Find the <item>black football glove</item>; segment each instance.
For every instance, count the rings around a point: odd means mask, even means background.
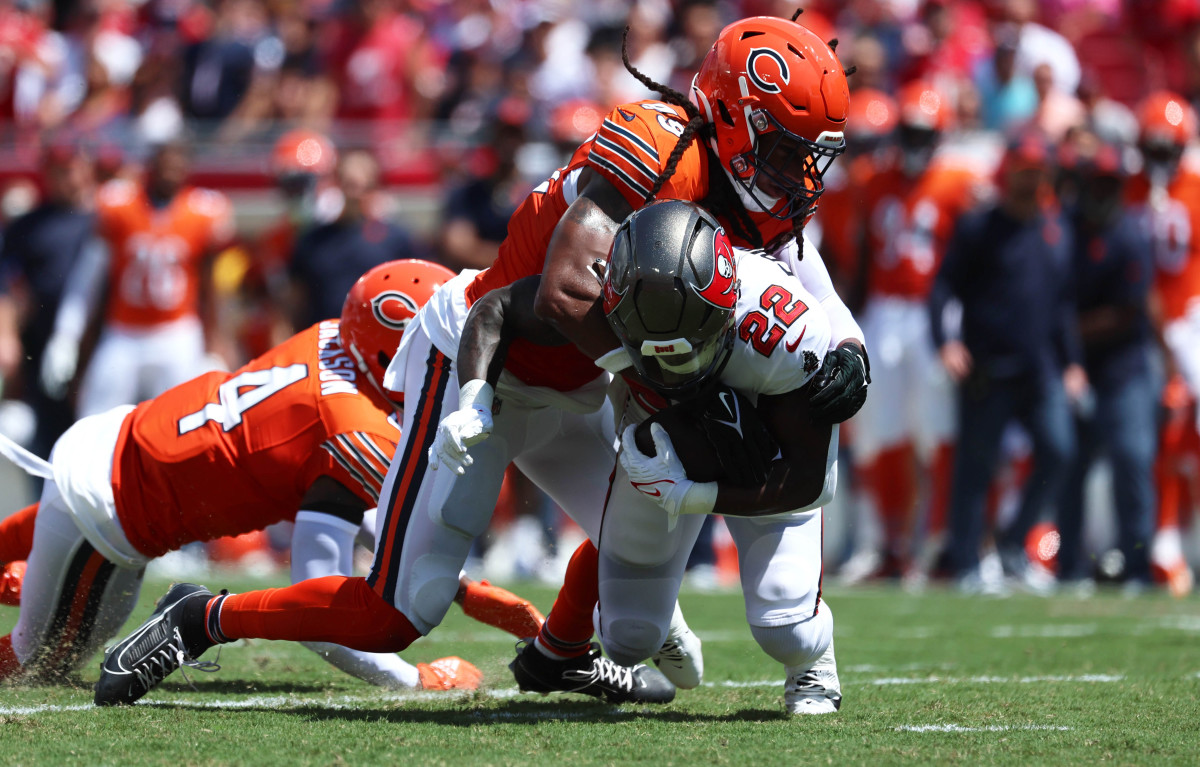
[[[810,398],[811,413],[814,422],[831,424],[844,422],[857,413],[866,400],[868,385],[871,381],[869,360],[864,348],[852,343],[846,343],[827,353],[824,358],[821,370],[814,378]]]
[[[718,456],[723,478],[731,484],[748,487],[759,486],[765,481],[769,465],[778,455],[779,449],[750,400],[732,388],[721,383],[704,402],[698,416],[706,437]]]

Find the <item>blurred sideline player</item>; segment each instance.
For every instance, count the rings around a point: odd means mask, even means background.
[[[859,245],[866,274],[866,303],[862,317],[863,332],[874,354],[876,386],[855,421],[854,463],[871,506],[882,522],[883,545],[858,537],[858,550],[842,569],[843,577],[850,582],[873,576],[900,576],[915,553],[921,555],[913,574],[927,572],[943,540],[953,455],[954,426],[953,387],[932,344],[926,299],[957,218],[976,203],[986,179],[981,170],[953,157],[935,156],[941,139],[950,126],[952,105],[927,82],[917,81],[903,87],[897,97],[899,113],[896,146],[886,162],[859,189],[863,223]],[[915,545],[915,507],[920,476],[929,476],[928,552]],[[860,532],[871,526],[859,525]]]
[[[215,322],[210,260],[233,236],[232,208],[224,195],[211,190],[185,186],[190,164],[183,144],[165,144],[152,154],[143,185],[119,178],[105,184],[98,193],[97,232],[69,278],[41,370],[46,390],[61,397],[77,372],[83,335],[102,302],[103,324],[99,340],[80,385],[77,413],[82,418],[151,398],[205,370],[206,355],[218,340],[212,332]]]
[[[383,476],[398,439],[394,403],[377,383],[411,313],[410,304],[424,302],[450,274],[444,267],[419,261],[399,261],[380,266],[362,277],[348,297],[341,320],[324,320],[231,374],[211,371],[135,408],[124,406],[77,422],[56,444],[52,457],[53,480],[47,481],[41,502],[0,523],[0,555],[5,561],[27,558],[20,617],[12,635],[0,640],[0,675],[9,676],[23,670],[41,678],[56,678],[79,667],[125,622],[137,601],[146,562],[188,543],[248,532],[294,516],[292,579],[351,573],[353,548],[365,511],[376,505]],[[476,687],[480,674],[469,663],[453,658],[414,668],[394,655],[356,652],[335,645],[308,645],[342,670],[373,683],[394,687]],[[485,609],[497,609],[498,596],[520,603],[507,593],[473,584],[459,596]]]
[[[548,674],[546,648],[563,642],[551,634],[560,609],[574,613],[573,622],[587,625],[598,596],[596,622],[605,650],[617,663],[632,665],[661,652],[679,615],[676,599],[689,554],[707,514],[722,513],[737,545],[747,620],[760,647],[786,667],[785,701],[790,714],[833,713],[842,702],[832,642],[832,614],[821,598],[821,506],[831,499],[836,483],[837,427],[812,423],[808,389],[830,344],[830,324],[819,304],[781,262],[733,248],[719,223],[695,203],[665,200],[643,207],[626,220],[617,234],[604,285],[604,310],[621,342],[627,368],[612,392],[622,431],[620,462],[611,479],[598,546],[598,576],[578,570],[574,559],[562,594],[537,640],[524,648],[510,667],[524,691],[572,690]],[[715,401],[726,428],[714,441],[749,440],[748,415],[737,411],[730,389],[754,399],[772,440],[761,476],[734,481],[730,465],[722,481],[694,482],[688,478],[662,425],[651,425],[655,456],[645,456],[634,442],[635,427],[676,402]],[[463,374],[495,379],[500,359],[515,336],[550,344],[559,334],[533,314],[534,276],[488,294],[468,321],[459,362]],[[449,463],[473,467],[473,461],[452,453]],[[659,657],[660,669],[679,660]],[[695,677],[681,687],[699,684],[699,668]],[[474,443],[470,456],[487,443]]]
[[[320,599],[294,588],[207,598],[207,612],[220,614],[219,625],[199,624],[186,616],[191,604],[161,614],[156,625],[178,626],[200,648],[239,637],[311,639],[312,623],[299,629],[285,615],[311,613],[332,635],[342,622],[369,622],[390,649],[401,649],[442,621],[471,541],[486,529],[506,465],[513,460],[594,537],[608,482],[578,467],[613,462],[612,426],[603,411],[606,380],[594,359],[617,352],[619,345],[603,315],[593,262],[606,260],[618,223],[655,196],[705,201],[738,243],[767,247],[794,263],[800,259],[797,237],[821,193],[823,173],[842,150],[847,94],[844,72],[829,46],[798,23],[760,16],[728,25],[706,58],[693,91],[701,106],[631,70],[668,100],[622,104],[608,115],[599,133],[577,149],[569,164],[535,189],[515,213],[495,264],[464,287],[439,292],[446,305],[425,307],[422,323],[413,323],[392,366],[394,387],[420,397],[406,406],[404,443],[389,471],[375,563],[369,579],[330,579],[332,592]],[[508,350],[501,390],[459,380],[454,364],[462,322],[471,304],[491,290],[542,271],[546,267],[535,309],[576,345],[545,347],[517,339]],[[817,416],[833,422],[850,416],[866,397],[867,363],[856,323],[834,292],[819,257],[810,248],[797,270],[848,340],[828,353],[821,386],[812,403]],[[479,436],[479,423],[443,423],[446,415],[478,406],[490,413],[493,395],[503,400],[488,440],[475,455],[472,476],[428,471],[428,452],[439,432],[454,443]],[[588,674],[611,685],[587,690],[619,701],[639,693],[628,669],[620,673],[585,645],[556,649],[563,676]],[[752,87],[757,108],[751,108],[741,89]],[[396,608],[381,613],[371,608],[380,602]],[[130,660],[144,667],[146,656]]]
[[[1185,98],[1176,94],[1161,92],[1150,95],[1139,108],[1139,143],[1144,162],[1143,171],[1129,181],[1129,201],[1139,210],[1151,235],[1156,274],[1154,289],[1157,301],[1159,331],[1165,348],[1168,376],[1179,375],[1193,400],[1200,396],[1200,175],[1184,158],[1185,150],[1197,135],[1197,117]],[[1191,574],[1184,556],[1177,515],[1161,513],[1150,556],[1156,573],[1177,591],[1190,591]],[[1165,468],[1178,463],[1187,450],[1186,430],[1165,428],[1158,461]]]

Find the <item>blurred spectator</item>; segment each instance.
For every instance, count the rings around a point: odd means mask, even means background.
[[[218,0],[211,36],[187,48],[183,55],[184,65],[183,105],[188,116],[205,119],[220,120],[230,115],[246,95],[255,66],[256,56],[268,55],[267,51],[256,50],[266,37],[267,21],[265,4],[254,0]]]
[[[1150,236],[1155,269],[1155,323],[1164,347],[1167,378],[1179,375],[1193,401],[1200,392],[1200,235],[1200,176],[1184,162],[1185,149],[1197,134],[1197,115],[1181,96],[1167,92],[1152,93],[1139,108],[1139,143],[1144,169],[1129,182],[1129,200]],[[1178,525],[1164,517],[1154,537],[1152,555],[1157,566],[1167,572],[1183,572],[1186,568]],[[1184,429],[1166,430],[1159,462],[1168,466],[1182,459],[1189,450]]]
[[[1070,216],[1074,230],[1074,277],[1084,364],[1093,395],[1077,412],[1077,451],[1059,510],[1060,548],[1058,554],[1058,576],[1061,581],[1089,585],[1092,568],[1083,551],[1084,490],[1088,472],[1099,451],[1106,449],[1111,462],[1113,491],[1118,521],[1118,545],[1124,556],[1126,578],[1133,584],[1149,583],[1148,560],[1154,502],[1151,474],[1156,445],[1156,414],[1158,383],[1150,362],[1152,336],[1147,308],[1153,266],[1146,232],[1124,206],[1124,171],[1119,148],[1104,143],[1089,157],[1078,158],[1079,194]]]
[[[1038,104],[1030,126],[1057,144],[1071,128],[1083,127],[1086,121],[1086,114],[1084,106],[1081,101],[1071,94],[1061,91],[1055,83],[1052,70],[1048,64],[1041,64],[1034,71],[1033,77],[1038,99]]]
[[[955,428],[953,411],[945,405],[952,399],[952,386],[931,342],[927,297],[956,221],[979,201],[987,182],[969,164],[944,156],[934,161],[935,152],[952,121],[952,106],[930,82],[916,81],[902,88],[898,97],[899,118],[895,150],[862,185],[859,201],[863,214],[861,247],[867,276],[867,302],[861,317],[866,342],[872,353],[873,392],[855,420],[855,469],[882,524],[883,541],[863,541],[842,572],[847,581],[880,575],[925,577],[943,543],[951,473]],[[928,547],[916,539],[916,506],[920,476],[928,477]],[[860,532],[875,526],[859,525]]]
[[[526,140],[521,111],[504,119],[503,113],[496,120],[491,141],[484,147],[476,150],[473,177],[449,191],[443,210],[440,244],[444,263],[455,271],[466,268],[485,269],[495,260],[501,243],[507,235],[508,220],[531,190],[518,171],[516,161],[518,151]]]
[[[986,497],[999,458],[1003,431],[1011,419],[1021,420],[1033,442],[1033,472],[1025,483],[1017,517],[996,541],[1006,570],[1034,588],[1050,586],[1044,573],[1038,573],[1024,556],[1024,538],[1048,502],[1057,500],[1074,447],[1068,402],[1084,398],[1088,383],[1082,367],[1071,292],[1072,233],[1066,221],[1047,201],[1050,166],[1048,149],[1038,136],[1026,135],[1008,147],[1000,172],[1000,200],[959,220],[930,294],[931,330],[947,372],[958,385],[958,439],[950,507],[950,551],[961,589],[968,592],[995,592],[1001,585],[987,581],[978,566]],[[961,339],[948,337],[944,327],[945,309],[952,298],[962,303]]]
[[[1081,75],[1081,66],[1073,46],[1062,34],[1037,22],[1039,3],[1035,0],[1007,0],[1006,9],[1009,20],[1018,26],[1019,34],[1015,65],[1017,74],[1027,78],[1033,76],[1039,66],[1046,65],[1050,68],[1054,85],[1063,93],[1074,94],[1078,87]]]
[[[690,92],[692,79],[715,41],[723,25],[720,6],[716,0],[684,0],[677,13],[677,22],[680,34],[670,42],[673,50],[674,66],[668,85],[682,92]]]
[[[151,398],[211,367],[206,352],[229,358],[217,333],[211,281],[211,259],[233,235],[232,207],[222,193],[186,186],[191,160],[183,144],[167,144],[154,151],[142,183],[118,178],[102,187],[98,196],[96,236],[89,242],[68,281],[42,365],[42,380],[49,394],[60,399],[79,368],[83,337],[94,316],[104,316],[99,339],[80,385],[77,411],[84,417]]]
[[[352,150],[342,155],[337,170],[337,186],[343,198],[342,209],[335,219],[312,227],[298,240],[289,268],[292,289],[289,301],[289,311],[294,328],[304,328],[324,319],[339,317],[345,297],[357,278],[377,264],[396,259],[420,257],[424,255],[405,230],[380,218],[377,211],[380,169],[372,154],[362,150]]]
[[[1103,84],[1099,78],[1086,72],[1081,80],[1077,94],[1086,111],[1088,129],[1098,136],[1101,140],[1121,146],[1136,143],[1138,131],[1137,118],[1129,108],[1107,96]]]
[[[45,152],[42,162],[44,199],[35,209],[11,222],[4,233],[3,249],[0,253],[0,375],[6,383],[13,383],[20,374],[19,392],[36,413],[37,429],[32,447],[37,454],[47,458],[54,442],[74,421],[73,409],[48,395],[39,379],[40,364],[53,326],[49,320],[57,312],[65,281],[94,230],[94,220],[91,211],[94,189],[89,159],[75,147],[55,146]]]
[[[999,27],[995,34],[995,49],[991,59],[981,62],[975,73],[974,82],[979,96],[984,127],[991,130],[1005,131],[1031,118],[1037,107],[1037,91],[1031,78],[1016,71],[1017,31],[1011,27]]]

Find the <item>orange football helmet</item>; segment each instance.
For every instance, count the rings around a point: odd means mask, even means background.
[[[333,171],[337,161],[337,151],[331,140],[323,134],[312,130],[298,129],[287,132],[278,139],[272,152],[272,166],[276,175],[284,175],[297,173],[325,175]]]
[[[849,113],[846,131],[857,141],[863,139],[876,139],[890,134],[897,124],[899,111],[895,100],[885,92],[871,88],[864,88],[850,92]]]
[[[341,343],[373,385],[390,400],[397,401],[382,386],[384,374],[396,351],[407,324],[440,286],[455,276],[454,272],[441,265],[418,259],[404,259],[384,263],[368,271],[350,289],[342,309],[340,328]]]
[[[949,127],[951,119],[951,107],[946,98],[931,84],[925,81],[917,80],[907,84],[898,92],[899,112],[899,122],[903,126],[935,131],[944,131]]]
[[[1182,147],[1197,134],[1197,118],[1195,112],[1185,98],[1167,91],[1161,91],[1150,95],[1142,103],[1139,109],[1140,144],[1167,144]]]
[[[725,26],[692,81],[692,98],[714,130],[711,143],[723,167],[763,210],[785,221],[809,214],[823,190],[823,176],[835,158],[845,150],[845,130],[849,108],[849,94],[845,72],[832,49],[812,31],[797,23],[775,17],[751,17]]]

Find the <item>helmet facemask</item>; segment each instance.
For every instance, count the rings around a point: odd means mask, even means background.
[[[823,178],[835,159],[845,151],[845,138],[843,132],[823,132],[815,142],[787,130],[765,108],[751,111],[752,151],[732,158],[731,167],[734,178],[761,209],[778,220],[791,220],[809,214],[824,190]],[[780,200],[784,201],[783,207],[776,210]]]
[[[647,339],[638,344],[634,339],[623,337],[622,342],[629,354],[634,367],[645,382],[659,394],[671,400],[684,400],[694,397],[708,385],[718,379],[730,357],[734,338],[733,311],[729,311],[727,320],[719,333],[710,338],[676,339],[665,340]]]

